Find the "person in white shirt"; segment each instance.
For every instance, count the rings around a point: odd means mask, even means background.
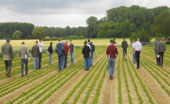
[[[133,48],[134,52],[135,50],[135,56],[137,65],[137,69],[139,69],[140,65],[140,56],[142,48],[142,45],[139,39],[136,39],[138,40],[134,43]]]
[[[134,45],[136,41],[135,39],[132,44],[132,49],[133,55],[132,56],[134,65],[136,63],[135,56],[135,52],[133,48],[134,48]]]
[[[41,68],[41,64],[42,54],[43,48],[42,50],[43,46],[42,39],[39,39],[39,43],[38,44],[40,53],[39,51],[39,68],[38,66],[39,70]]]

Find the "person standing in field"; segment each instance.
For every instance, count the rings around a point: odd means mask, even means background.
[[[21,77],[24,77],[24,63],[25,65],[25,75],[28,75],[28,63],[29,53],[27,47],[26,47],[24,42],[22,42],[22,45],[19,50],[19,56],[21,59]]]
[[[159,64],[162,68],[163,67],[163,63],[164,53],[166,50],[166,48],[165,43],[164,43],[162,38],[160,38],[160,42],[159,42],[157,50],[158,54],[158,56],[159,60],[158,58]]]
[[[51,62],[53,50],[52,44],[54,43],[50,42],[50,47],[49,45],[47,52],[48,50],[49,56],[49,65],[51,65]]]
[[[70,50],[70,54],[71,62],[73,65],[74,62],[74,58],[75,50],[74,43],[73,45],[72,40],[70,40],[69,48]]]
[[[68,41],[65,41],[64,45],[65,51],[64,64],[64,68],[68,67],[67,66],[67,58],[69,50],[68,43]]]
[[[110,80],[114,79],[113,78],[114,69],[116,58],[118,54],[117,48],[114,46],[113,41],[114,40],[110,40],[110,44],[107,48],[106,52],[108,59],[108,71],[110,76]]]
[[[84,46],[82,50],[82,53],[84,57],[85,69],[85,71],[88,71],[90,68],[90,63],[91,51],[88,45],[87,46],[87,41],[84,41]]]
[[[10,40],[8,40],[10,39],[6,40],[6,42],[2,47],[3,61],[4,59],[6,69],[6,73],[7,77],[11,77],[10,76],[12,65],[12,61],[14,57],[13,50],[13,48],[11,44],[10,45]]]
[[[34,70],[37,70],[39,67],[39,57],[40,53],[38,43],[38,42],[37,40],[34,46],[33,45],[31,52],[32,56],[34,59]]]
[[[93,66],[93,60],[95,52],[95,46],[91,41],[90,43],[90,38],[88,41],[88,45],[91,51],[90,66]]]
[[[135,56],[135,52],[133,48],[134,48],[134,45],[136,41],[135,39],[132,44],[132,50],[133,54],[132,55],[133,62],[135,65],[136,61]]]
[[[60,72],[63,68],[63,59],[65,52],[64,44],[62,43],[60,38],[57,40],[59,41],[56,46],[56,51],[58,55],[58,68]]]
[[[134,44],[133,50],[135,51],[135,57],[137,65],[137,69],[139,69],[140,65],[140,56],[142,48],[142,45],[139,39],[137,39],[137,40]]]
[[[40,53],[39,51],[39,67],[37,68],[41,69],[41,65],[42,55],[43,48],[42,50],[43,46],[42,39],[39,39],[39,43],[38,44]]]
[[[128,44],[126,40],[125,39],[124,37],[121,45],[121,46],[123,50],[123,59],[126,60],[127,60],[127,52]]]
[[[159,42],[158,38],[157,38],[154,44],[154,48],[156,60],[157,65],[159,65],[159,58],[157,57],[158,55],[158,51],[157,53],[158,49],[158,46]]]

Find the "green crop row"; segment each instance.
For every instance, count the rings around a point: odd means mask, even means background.
[[[102,70],[99,70],[99,71],[96,76],[92,83],[91,84],[89,88],[83,101],[83,104],[87,104],[88,100],[89,97],[92,91],[96,84],[99,79],[100,75],[103,70],[106,64],[106,61],[105,63],[101,68]]]
[[[69,99],[80,86],[85,80],[85,79],[90,75],[88,74],[92,72],[95,67],[96,69],[96,66],[100,64],[100,63],[103,58],[99,61],[98,62],[98,63],[93,66],[92,69],[89,70],[83,77],[74,87],[63,101],[62,104],[66,104]]]
[[[122,104],[122,86],[120,72],[120,54],[119,56],[117,69],[118,83],[118,103],[121,104]]]
[[[154,104],[154,102],[152,98],[147,89],[142,80],[138,74],[136,70],[136,69],[132,63],[132,62],[129,56],[128,55],[128,59],[132,68],[134,72],[142,87],[148,99],[151,104]]]
[[[145,66],[142,62],[143,67],[150,73],[159,84],[170,97],[170,90],[165,87],[157,77],[157,76],[152,73],[146,66],[146,64]]]
[[[132,99],[130,93],[130,91],[127,78],[124,64],[124,60],[123,62],[124,59],[122,59],[122,62],[123,74],[125,82],[126,90],[127,91],[129,104],[133,104]]]
[[[134,78],[131,70],[129,66],[128,62],[126,62],[126,65],[131,79],[134,87],[135,89],[136,94],[140,103],[141,104],[143,104],[143,102],[142,98],[140,94],[137,86]]]
[[[75,98],[74,97],[73,104],[76,104],[82,93],[88,85],[92,79],[96,72],[97,74],[97,71],[96,71],[94,71],[91,75],[86,81],[83,85]],[[102,59],[103,63],[96,67],[97,70],[100,66],[101,65],[105,64],[104,63],[104,62]],[[103,69],[98,69],[101,70]]]

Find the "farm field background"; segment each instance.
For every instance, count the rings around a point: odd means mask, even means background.
[[[17,57],[13,60],[12,77],[6,79],[5,73],[4,62],[0,60],[0,104],[60,104],[130,104],[170,104],[170,63],[170,46],[167,47],[164,58],[164,67],[162,68],[155,64],[155,54],[153,50],[153,46],[149,45],[143,46],[141,58],[141,67],[138,71],[132,61],[132,49],[130,44],[128,50],[128,60],[123,62],[122,57],[122,48],[118,46],[119,51],[119,55],[116,60],[116,64],[115,69],[114,76],[113,80],[109,80],[109,76],[107,70],[107,58],[105,52],[110,39],[94,39],[90,40],[96,45],[96,48],[94,62],[94,66],[88,71],[84,71],[84,62],[83,57],[81,53],[82,48],[84,39],[80,40],[72,40],[76,47],[75,63],[71,65],[70,60],[70,56],[68,56],[68,67],[59,72],[57,71],[58,62],[57,55],[54,51],[52,59],[52,65],[48,65],[48,53],[43,53],[42,65],[43,65],[42,69],[33,72],[33,60],[31,56],[29,63],[29,75],[21,79],[20,66],[20,59]],[[25,41],[26,45],[30,48],[35,44],[35,40],[15,40],[10,42],[13,46],[14,50],[18,50],[22,41]],[[45,51],[51,41],[50,41],[43,41]],[[116,39],[116,42],[120,45],[122,39]],[[53,41],[53,46],[56,46],[57,41]],[[6,41],[0,41],[0,47],[2,44]],[[128,39],[129,45],[130,43]]]

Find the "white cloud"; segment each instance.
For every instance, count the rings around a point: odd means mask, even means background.
[[[0,22],[27,22],[32,23],[35,25],[43,26],[47,26],[64,27],[68,25],[73,26],[86,26],[86,19],[90,16],[95,16],[99,18],[106,16],[106,10],[112,8],[121,6],[125,6],[138,5],[146,7],[151,8],[159,6],[169,6],[170,8],[170,4],[169,0],[0,0]]]

